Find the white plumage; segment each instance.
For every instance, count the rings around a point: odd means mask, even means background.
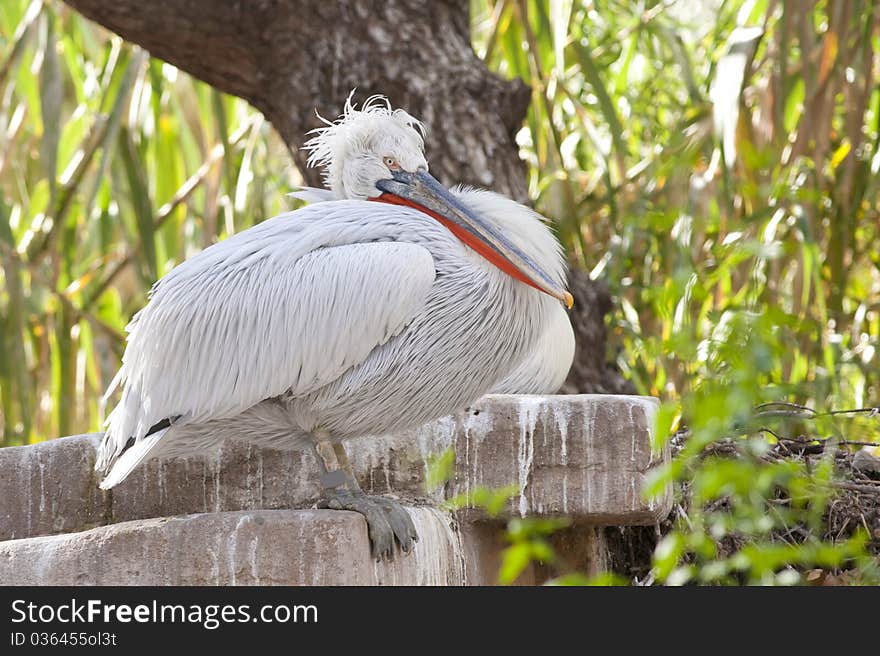
[[[503,379],[495,383],[488,393],[495,394],[552,394],[558,391],[563,384],[571,367],[575,350],[575,337],[568,314],[561,304],[551,304],[546,322],[537,342]],[[462,186],[452,188],[451,192],[482,215],[492,217],[501,225],[520,224],[526,232],[529,226],[544,220],[540,215],[525,206],[493,192]],[[330,190],[304,187],[288,195],[303,201],[315,203],[337,200],[335,194]],[[547,249],[539,255],[543,261],[551,261],[558,256],[558,243],[538,238],[533,247],[537,249]],[[528,241],[528,236],[524,233],[522,241]]]
[[[447,198],[426,172],[419,122],[399,110],[393,112],[383,99],[371,99],[360,111],[348,104],[343,118],[318,134],[309,145],[317,162],[326,167],[331,191],[307,190],[296,194],[318,203],[273,218],[210,247],[171,271],[155,285],[148,304],[132,319],[123,364],[107,394],[122,388],[100,447],[97,468],[109,472],[101,487],[113,487],[144,458],[185,454],[210,447],[231,436],[278,448],[301,448],[325,437],[338,440],[408,428],[458,410],[490,390],[539,392],[558,387],[570,367],[574,337],[558,298],[570,302],[565,286],[565,266],[559,244],[535,212],[492,192],[464,189]],[[465,244],[445,220],[447,216],[488,243],[525,277],[519,280]],[[416,207],[388,204],[403,199]]]
[[[543,330],[538,340],[522,360],[500,381],[495,384],[489,392],[493,394],[534,394],[538,395],[553,394],[559,391],[567,377],[573,361],[575,350],[575,339],[573,329],[566,312],[557,306],[549,314]]]

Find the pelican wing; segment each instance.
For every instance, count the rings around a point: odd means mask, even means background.
[[[292,215],[277,217],[212,247],[173,270],[155,286],[150,303],[132,320],[122,368],[112,386],[123,385],[121,399],[109,417],[99,466],[107,467],[126,447],[131,436],[140,441],[154,424],[163,420],[195,422],[234,416],[262,400],[287,393],[302,395],[326,385],[363,360],[376,348],[404,329],[424,305],[435,275],[433,258],[427,249],[413,243],[389,242],[334,244],[340,240],[327,238],[333,216],[316,216],[310,224],[307,213],[302,221]],[[333,234],[345,234],[346,226],[336,224]]]

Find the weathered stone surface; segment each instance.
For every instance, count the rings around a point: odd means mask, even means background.
[[[13,540],[0,543],[0,585],[457,585],[492,581],[468,580],[463,543],[451,517],[433,508],[409,508],[421,538],[410,554],[399,554],[391,561],[375,562],[371,557],[366,525],[361,515],[342,511],[312,510],[280,511],[247,511],[201,514],[126,522],[73,534]],[[477,563],[480,559],[471,553],[471,561]],[[470,544],[470,552],[480,547]]]
[[[263,450],[242,442],[226,442],[218,452],[204,457],[193,457],[151,461],[136,470],[121,484],[112,490],[111,516],[113,522],[200,512],[215,512],[239,510],[301,508],[312,505],[320,490],[318,477],[319,467],[311,451],[290,452]]]
[[[570,515],[578,524],[625,525],[653,524],[671,509],[671,489],[660,499],[644,499],[641,492],[647,471],[669,457],[668,453],[652,454],[650,445],[657,400],[649,397],[602,395],[542,396],[518,396],[500,395],[486,397],[466,411],[422,427],[402,443],[423,445],[420,452],[435,451],[453,444],[456,454],[455,476],[446,489],[446,496],[469,495],[478,487],[498,488],[513,484],[519,492],[512,502],[512,511],[524,515]],[[358,470],[390,472],[398,476],[408,476],[401,488],[415,477],[398,463],[387,464],[373,460]],[[373,487],[381,492],[383,479],[373,477]]]
[[[488,396],[466,411],[406,433],[353,440],[346,446],[363,489],[375,493],[390,493],[405,499],[436,501],[460,494],[469,494],[480,486],[493,488],[513,484],[520,493],[512,502],[511,512],[535,514],[569,514],[580,524],[649,524],[668,513],[672,493],[653,501],[643,500],[640,491],[646,471],[667,454],[651,455],[650,436],[657,400],[644,397],[583,395],[546,397]],[[217,455],[149,462],[108,494],[99,492],[92,469],[97,435],[52,440],[35,446],[0,449],[1,494],[0,499],[0,540],[73,531],[102,524],[191,513],[310,507],[318,493],[317,465],[311,452],[290,453],[260,450],[243,443],[226,443]],[[443,489],[425,493],[423,483],[430,456],[452,447],[457,455],[453,477]]]
[[[106,500],[104,493],[97,488],[97,481],[92,472],[95,460],[97,437],[79,436],[50,441],[31,446],[0,449],[0,540],[73,531],[105,523]]]

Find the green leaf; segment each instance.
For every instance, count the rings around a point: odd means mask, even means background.
[[[425,478],[424,487],[426,492],[430,492],[443,485],[453,477],[456,457],[454,448],[450,447],[439,454],[431,454],[428,459]]]
[[[506,585],[512,584],[525,570],[530,565],[532,558],[532,551],[529,543],[519,543],[506,548],[502,553],[502,560],[499,575],[499,583]]]
[[[576,57],[580,63],[582,71],[596,96],[603,115],[608,125],[614,147],[622,156],[627,156],[627,149],[623,137],[624,130],[613,101],[608,92],[598,68],[594,62],[589,48],[576,41],[573,46]]]
[[[147,184],[146,172],[130,132],[126,127],[121,127],[119,134],[119,146],[126,175],[127,181],[141,246],[142,260],[145,266],[144,279],[147,284],[152,284],[158,277],[153,208]]]

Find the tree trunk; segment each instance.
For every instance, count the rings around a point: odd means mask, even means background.
[[[388,96],[394,106],[403,107],[424,122],[428,130],[426,153],[432,172],[447,185],[466,183],[489,188],[527,203],[528,199],[524,164],[519,157],[515,138],[528,108],[530,89],[520,80],[504,80],[491,73],[473,51],[470,41],[468,0],[405,0],[329,2],[318,0],[64,0],[73,8],[132,42],[219,89],[244,98],[262,112],[280,133],[308,184],[320,186],[319,172],[305,166],[306,154],[300,149],[308,131],[321,125],[314,112],[335,119],[350,91],[356,87],[359,100],[377,92]],[[576,305],[572,317],[578,342],[578,355],[564,392],[631,392],[631,387],[607,362],[604,317],[612,305],[607,290],[577,271],[571,279]]]
[[[290,148],[293,157],[309,184],[320,185],[319,173],[305,166],[306,154],[300,150],[307,131],[321,125],[314,112],[335,119],[350,91],[355,88],[361,100],[376,92],[388,96],[394,106],[405,107],[428,127],[427,154],[433,173],[446,184],[461,182],[488,187],[522,201],[527,200],[524,165],[519,158],[514,136],[526,115],[531,90],[519,79],[508,81],[491,74],[470,46],[468,0],[414,0],[327,2],[323,0],[253,0],[248,2],[223,0],[66,0],[67,4],[130,41],[221,90],[245,98],[268,118]]]

